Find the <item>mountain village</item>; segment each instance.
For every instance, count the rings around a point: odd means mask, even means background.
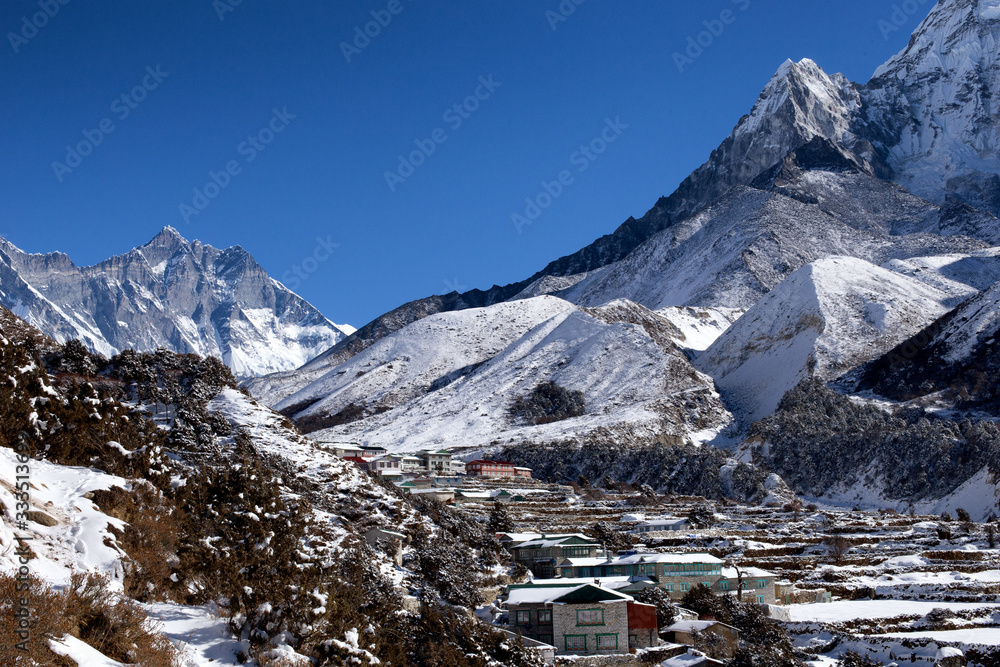
[[[822,654],[843,641],[819,641],[806,618],[827,619],[828,627],[839,627],[868,608],[882,608],[898,594],[920,582],[922,603],[899,602],[901,612],[924,611],[920,617],[901,616],[892,622],[917,627],[935,613],[943,617],[937,633],[946,638],[949,631],[993,633],[994,605],[1000,602],[1000,551],[993,546],[993,528],[965,522],[952,534],[946,519],[881,513],[822,511],[797,501],[783,504],[776,498],[758,510],[716,505],[703,498],[660,498],[611,483],[608,488],[547,483],[531,478],[531,470],[505,461],[453,459],[448,449],[389,454],[382,448],[343,443],[320,443],[323,447],[405,492],[445,504],[493,527],[514,526],[518,529],[494,533],[514,570],[524,577],[498,588],[495,600],[476,609],[476,616],[516,638],[551,664],[630,665],[657,664],[667,667],[727,664],[740,645],[740,629],[720,620],[712,611],[685,609],[685,600],[726,596],[760,608],[764,615],[800,632],[801,649]],[[968,664],[963,653],[944,642],[898,643],[874,637],[877,625],[854,635],[851,642],[872,642],[867,651],[882,651],[891,660],[952,666]],[[409,547],[406,534],[375,527],[364,536],[372,544],[395,548],[399,565]],[[943,563],[952,568],[947,589],[934,586]],[[938,555],[917,546],[924,541],[942,550]],[[864,572],[902,572],[895,578],[887,573],[873,579]],[[934,536],[956,541],[946,549]],[[979,614],[956,615],[955,610],[977,610]],[[527,528],[550,528],[547,532],[520,531]],[[830,574],[855,571],[854,577]],[[577,525],[572,533],[558,529]]]
[[[704,163],[638,218],[631,216],[589,244],[515,283],[471,290],[446,280],[450,292],[402,303],[359,328],[338,324],[272,276],[241,245],[217,249],[166,226],[148,242],[92,266],[78,266],[63,252],[33,253],[0,239],[0,667],[640,667],[804,667],[1000,667],[1000,53],[1000,0],[910,1],[892,5],[898,16],[928,15],[867,82],[853,82],[807,58],[769,65],[761,93]],[[372,34],[399,29],[419,11],[392,0],[356,33],[353,57],[377,63]],[[308,262],[335,257],[334,236],[323,235]],[[579,14],[556,37],[586,25]]]

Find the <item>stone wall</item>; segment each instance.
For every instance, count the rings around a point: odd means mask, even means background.
[[[555,667],[652,667],[659,664],[663,661],[678,654],[677,650],[663,649],[651,649],[647,651],[641,651],[637,654],[633,654],[598,656],[592,656],[556,657],[554,663]]]
[[[612,653],[628,653],[628,628],[627,605],[625,600],[615,602],[576,604],[553,604],[553,632],[557,655],[597,655],[597,635],[613,634],[617,636],[617,649],[607,652]],[[603,625],[577,625],[577,611],[596,609],[603,611]],[[586,637],[586,651],[581,653],[567,652],[565,639],[566,635],[582,635]]]

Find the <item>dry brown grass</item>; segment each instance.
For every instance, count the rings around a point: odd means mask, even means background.
[[[126,594],[141,601],[170,599],[173,586],[170,577],[172,573],[170,563],[175,562],[180,539],[179,510],[152,485],[137,482],[131,492],[120,487],[95,491],[93,500],[103,512],[128,524],[123,531],[112,528],[118,545],[127,555],[124,586]]]
[[[64,614],[70,625],[71,633],[113,660],[142,667],[178,667],[179,663],[176,651],[167,638],[159,632],[155,624],[133,600],[116,594],[109,590],[110,576],[94,574],[73,574],[70,586],[63,595],[65,603]]]
[[[60,667],[75,667],[74,661],[54,654],[48,647],[48,638],[64,636],[69,630],[69,623],[62,612],[64,601],[61,595],[52,590],[38,578],[32,575],[26,581],[20,582],[12,575],[0,573],[0,665],[38,665]],[[20,606],[19,601],[23,598],[28,601],[29,615],[27,631],[29,635],[27,640],[17,635],[19,624],[15,614]],[[25,642],[22,646],[28,650],[18,649],[16,644]]]
[[[178,667],[179,662],[176,650],[166,637],[159,633],[155,625],[134,601],[112,592],[109,588],[110,578],[106,576],[74,574],[67,590],[58,593],[36,577],[29,577],[27,591],[17,590],[23,586],[12,575],[0,574],[0,659],[0,664],[13,666],[26,665],[74,667],[73,661],[55,654],[49,649],[48,641],[68,634],[78,638],[110,658],[136,667]],[[27,597],[30,612],[29,625],[30,637],[24,651],[15,646],[23,640],[17,634],[18,627],[14,614],[22,597]]]

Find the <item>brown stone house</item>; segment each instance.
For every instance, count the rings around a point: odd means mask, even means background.
[[[633,649],[641,649],[656,646],[659,642],[658,632],[657,611],[655,606],[641,603],[629,602],[627,606],[628,626],[628,648]]]
[[[628,653],[630,648],[642,648],[658,644],[655,606],[636,603],[631,596],[593,584],[583,584],[570,587],[538,586],[522,586],[509,590],[507,603],[510,627],[522,635],[554,646],[558,655],[595,655]]]

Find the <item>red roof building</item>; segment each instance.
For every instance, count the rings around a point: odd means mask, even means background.
[[[504,461],[482,460],[475,460],[467,463],[466,468],[466,474],[470,476],[498,477],[513,477],[518,475],[517,470],[513,463]]]

